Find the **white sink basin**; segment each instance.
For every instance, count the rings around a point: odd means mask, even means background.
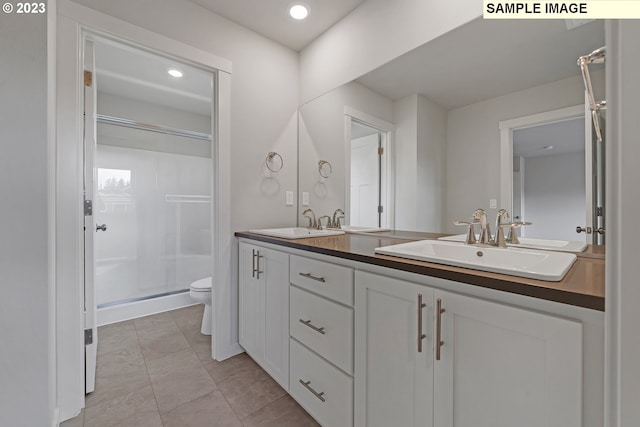
[[[539,249],[553,251],[558,251],[578,253],[583,252],[587,247],[587,242],[574,241],[558,240],[544,239],[520,237],[520,244],[516,244],[514,245],[507,243],[507,246],[511,246],[517,248],[522,248]],[[440,237],[439,240],[458,242],[466,242],[466,234],[461,234],[452,236]]]
[[[376,253],[429,262],[529,278],[548,281],[561,281],[576,259],[576,255],[563,252],[549,252],[526,249],[500,248],[466,245],[435,240],[424,240],[383,247],[374,249]]]
[[[368,227],[360,226],[342,225],[340,229],[344,231],[347,233],[368,233],[383,232],[390,231],[390,229],[388,228]]]
[[[325,230],[309,229],[302,227],[291,227],[287,228],[279,228],[255,230],[249,230],[250,232],[279,238],[290,239],[296,239],[327,236],[338,235],[344,234],[344,231],[336,230]]]

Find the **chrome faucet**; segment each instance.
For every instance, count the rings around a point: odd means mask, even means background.
[[[523,226],[532,225],[532,223],[530,222],[514,222],[509,225],[511,226],[510,227],[509,232],[506,238],[506,243],[509,243],[515,245],[520,244],[519,237],[518,239],[517,229],[523,227]]]
[[[309,222],[307,228],[311,229],[315,229],[318,228],[318,224],[316,218],[316,216],[312,209],[309,208],[302,212],[303,216],[308,219]]]
[[[518,236],[515,230],[526,225],[531,225],[531,222],[506,222],[510,217],[508,212],[504,209],[500,209],[497,215],[496,222],[496,233],[493,239],[484,209],[477,209],[473,214],[471,222],[457,221],[454,222],[455,225],[463,225],[468,226],[468,232],[465,243],[471,245],[483,245],[494,246],[502,248],[507,248],[507,243],[514,244],[519,244]],[[480,225],[482,231],[478,240],[475,234],[474,225]],[[509,228],[509,233],[505,238],[504,228]]]
[[[482,209],[477,209],[474,213],[472,217],[473,222],[479,223],[481,228],[481,232],[478,244],[491,245],[491,235],[489,223],[488,223],[485,211]]]
[[[330,220],[328,226],[327,224],[327,228],[330,228],[341,229],[340,218],[344,218],[344,211],[339,208],[334,211],[332,220]]]
[[[322,224],[322,219],[327,218],[327,228],[329,228],[329,226],[331,223],[331,217],[327,215],[323,215],[317,219],[317,229],[321,230],[323,229]]]
[[[495,238],[492,242],[493,245],[503,248],[506,248],[506,244],[503,227],[504,228],[506,227],[511,229],[512,225],[511,223],[506,223],[502,220],[507,220],[510,218],[508,212],[504,209],[500,209],[497,215],[496,222],[496,233]]]

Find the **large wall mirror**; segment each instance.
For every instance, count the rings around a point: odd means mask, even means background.
[[[547,140],[550,129],[527,130],[527,126],[508,128],[515,135],[516,147],[510,147],[511,171],[503,171],[500,124],[523,117],[580,107],[585,99],[584,84],[576,59],[604,45],[604,23],[600,21],[529,20],[511,21],[476,19],[380,67],[301,106],[299,110],[299,224],[307,224],[300,213],[309,207],[318,215],[332,215],[337,208],[344,209],[346,223],[414,231],[464,233],[452,221],[469,219],[475,208],[484,208],[493,219],[501,207],[523,220],[536,223],[541,212],[564,212],[563,197],[535,197],[513,183],[515,168],[529,156],[522,153],[543,149],[547,161],[557,154],[585,164],[575,169],[558,172],[558,179],[570,175],[586,196],[587,170],[602,171],[602,159],[597,154],[604,143],[593,144],[593,151],[585,152],[586,141],[591,135],[589,117],[579,111],[573,117],[583,122],[573,122],[567,118],[548,120],[550,128],[559,127],[556,122],[569,122],[554,136],[563,142]],[[561,231],[541,225],[531,235],[542,231],[547,239],[555,233],[574,240],[583,240],[585,235],[576,234],[575,227],[587,225],[592,199],[604,196],[593,192],[593,196],[571,201],[572,209],[582,203],[584,211],[569,219]],[[591,68],[591,79],[598,99],[604,99],[604,65]],[[552,193],[557,187],[553,179],[535,183],[536,194]],[[529,170],[540,175],[550,166],[531,160]],[[331,163],[331,173],[325,177],[318,168],[319,161]],[[526,196],[527,208],[523,212],[517,204]],[[509,181],[509,196],[503,194],[505,178]]]

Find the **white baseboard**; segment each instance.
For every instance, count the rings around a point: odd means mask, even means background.
[[[97,325],[101,326],[123,321],[137,318],[172,310],[197,304],[190,296],[188,290],[187,292],[127,303],[98,309],[97,318]]]

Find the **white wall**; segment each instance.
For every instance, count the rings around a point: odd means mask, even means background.
[[[330,90],[357,78],[399,56],[457,27],[482,15],[482,3],[474,0],[427,1],[423,0],[367,0],[361,5],[302,50],[300,54],[300,87],[301,103],[306,102]]]
[[[417,167],[418,135],[417,95],[414,94],[393,102],[394,112],[393,121],[395,125],[395,161],[396,165],[395,184],[395,230],[417,230],[417,201],[418,187],[417,179],[418,171]]]
[[[345,106],[349,107],[388,122],[392,122],[392,101],[355,82],[351,82],[336,89],[300,107],[299,174],[299,198],[302,192],[310,192],[310,207],[318,215],[330,215],[338,208],[345,208],[346,159],[345,128]],[[320,177],[318,167],[318,160],[327,160],[332,164],[333,174],[326,179]],[[305,219],[300,215],[299,224],[305,224]],[[302,212],[306,207],[301,206]]]
[[[451,220],[468,220],[475,209],[484,208],[492,218],[497,214],[497,210],[503,207],[500,203],[500,136],[498,121],[506,120],[584,103],[584,85],[580,75],[543,85],[451,110],[447,114],[447,147],[446,151],[447,167],[446,173],[447,195],[445,222],[447,232],[462,232],[459,228],[452,225]],[[602,95],[604,84],[604,74],[601,70],[591,74],[595,92]],[[489,210],[489,202],[491,198],[498,199],[498,208]]]
[[[395,144],[396,173],[395,178],[395,228],[401,230],[412,230],[432,232],[440,232],[442,228],[445,194],[445,176],[446,110],[421,95],[414,94],[394,102]]]
[[[139,121],[143,123],[173,127],[185,130],[189,130],[211,134],[211,117],[187,111],[176,109],[106,93],[99,91],[99,83],[98,81],[97,106],[97,113],[105,115]],[[205,157],[211,157],[211,143],[207,141],[176,136],[100,123],[97,124],[98,144],[115,146]]]
[[[52,387],[55,383],[52,361],[54,356],[51,345],[53,338],[51,334],[53,312],[50,305],[52,294],[51,259],[53,252],[50,246],[52,229],[49,214],[49,176],[52,171],[48,156],[51,152],[48,140],[48,54],[48,24],[46,15],[20,15],[2,13],[0,17],[0,86],[2,101],[0,105],[0,135],[1,145],[0,168],[0,282],[2,289],[0,307],[0,426],[51,426],[54,415]],[[54,5],[51,1],[49,5],[55,11]]]
[[[417,230],[432,232],[442,232],[444,225],[446,174],[446,110],[423,96],[417,96],[418,129],[417,176]]]
[[[525,208],[522,220],[534,223],[524,229],[521,234],[527,237],[551,239],[576,240],[585,238],[575,233],[576,226],[584,226],[586,220],[585,183],[585,159],[584,152],[535,157],[525,159],[524,176],[524,202]]]

